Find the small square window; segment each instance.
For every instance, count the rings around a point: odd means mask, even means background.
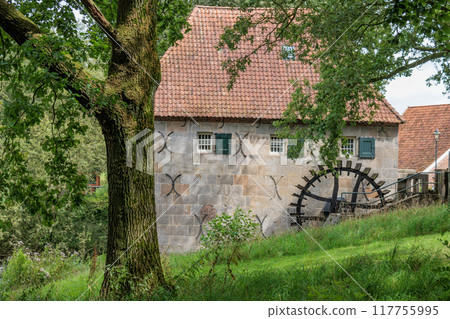
[[[283,47],[282,45],[282,50],[281,55],[283,60],[295,60],[295,50],[294,46],[292,46],[284,45]]]
[[[353,138],[348,138],[347,136],[345,144],[344,141],[342,141],[341,150],[342,155],[346,156],[347,155],[351,156],[355,155],[355,139]]]
[[[285,142],[284,139],[275,136],[271,136],[270,139],[270,152],[273,153],[280,153],[280,154],[284,153],[285,146]]]
[[[198,144],[197,145],[198,151],[203,152],[212,152],[212,134],[210,133],[198,133],[197,140]]]

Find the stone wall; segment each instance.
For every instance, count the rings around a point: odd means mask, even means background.
[[[313,145],[306,143],[303,156],[295,161],[270,153],[270,135],[275,133],[275,128],[269,124],[253,125],[249,124],[200,122],[200,126],[189,121],[183,126],[184,122],[172,121],[157,121],[155,130],[160,131],[166,136],[173,131],[168,139],[166,149],[159,153],[162,143],[155,143],[155,161],[157,217],[159,241],[163,251],[187,251],[197,248],[201,232],[201,226],[218,214],[225,212],[231,213],[239,206],[264,220],[263,229],[266,236],[291,228],[292,218],[288,215],[296,210],[288,204],[297,201],[292,193],[300,193],[297,184],[305,184],[302,176],[311,176],[310,169],[317,169],[318,162]],[[376,137],[376,155],[374,159],[360,159],[356,156],[343,160],[344,164],[349,160],[354,164],[361,163],[363,168],[372,167],[371,173],[380,173],[378,180],[385,180],[388,184],[397,180],[398,147],[398,127],[357,126],[345,128],[344,135],[350,137]],[[231,155],[199,154],[196,150],[196,139],[198,132],[221,133],[232,133]],[[246,139],[252,143],[253,150],[259,150],[260,157],[254,158],[246,157],[240,152],[234,155],[239,149],[239,141],[237,134],[242,137],[248,133]],[[339,194],[343,191],[351,191],[353,176],[343,176],[339,183],[340,187]],[[332,187],[328,182],[324,181],[316,186],[319,193],[327,197]],[[323,207],[323,202],[312,203],[308,200],[308,210],[317,210],[311,214],[318,214]],[[172,181],[180,174],[175,183],[176,194],[172,187]],[[249,150],[244,146],[243,153],[248,154]],[[275,188],[277,182],[278,196]],[[165,159],[167,163],[162,166]]]

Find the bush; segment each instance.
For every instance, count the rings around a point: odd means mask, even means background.
[[[242,248],[246,243],[255,238],[258,224],[253,221],[249,215],[250,211],[248,213],[237,207],[232,216],[225,213],[216,217],[206,225],[207,234],[202,236],[201,241],[205,253],[204,256],[211,261],[210,275],[215,272],[215,267],[218,263],[222,262],[226,263],[226,269],[228,274],[235,280],[235,277],[230,266],[233,264],[237,265],[242,256]]]
[[[58,249],[52,247],[50,244],[46,245],[45,250],[41,253],[33,252],[28,248],[24,247],[23,243],[20,242],[16,244],[13,254],[7,260],[3,271],[0,278],[0,291],[4,292],[0,295],[0,299],[5,299],[2,295],[9,291],[20,289],[24,289],[28,290],[42,286],[59,279],[66,275],[68,271],[72,270],[74,266],[78,265],[82,262],[77,252],[69,255]]]
[[[257,225],[249,216],[250,211],[247,213],[240,208],[238,206],[233,215],[228,215],[227,213],[217,216],[206,225],[207,234],[202,236],[201,241],[202,247],[206,249],[218,250],[234,245],[240,245],[253,239],[256,233]]]
[[[107,228],[107,197],[106,190],[102,190],[92,195],[86,195],[84,202],[78,209],[61,209],[55,213],[54,219],[52,225],[48,226],[43,224],[41,216],[32,214],[32,213],[23,209],[19,206],[11,206],[6,209],[0,211],[0,259],[5,257],[11,255],[14,249],[14,243],[21,241],[25,246],[34,251],[45,251],[45,244],[49,243],[58,248],[67,251],[78,251],[85,258],[91,255],[96,247],[100,254],[104,253],[106,248]]]

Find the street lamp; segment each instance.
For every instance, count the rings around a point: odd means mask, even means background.
[[[435,171],[437,171],[437,163],[438,147],[438,141],[441,134],[437,128],[433,133],[435,140]]]
[[[433,133],[435,140],[435,178],[434,189],[437,190],[438,180],[437,165],[438,147],[438,141],[441,134],[437,128]]]

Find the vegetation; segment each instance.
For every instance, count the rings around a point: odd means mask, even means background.
[[[221,263],[226,265],[224,275],[235,279],[232,269],[233,265],[237,265],[242,259],[246,244],[256,237],[257,224],[251,218],[248,213],[237,207],[232,216],[226,213],[216,217],[208,223],[206,229],[207,233],[201,237],[201,244],[202,248],[200,258],[189,268],[195,271],[195,266],[199,263],[209,265],[208,277],[211,279],[217,275],[217,271],[216,267]]]
[[[42,218],[39,214],[31,214],[18,205],[11,206],[0,211],[0,259],[12,254],[15,243],[20,242],[32,252],[43,252],[46,244],[50,244],[54,247],[66,252],[78,252],[81,258],[85,259],[92,255],[95,249],[101,254],[106,253],[107,216],[107,188],[105,187],[90,195],[86,195],[81,206],[74,208],[64,208],[57,211],[51,224],[47,225],[43,223]]]
[[[2,96],[3,111],[0,118],[0,141],[2,145],[0,156],[0,204],[3,208],[5,201],[18,203],[28,212],[41,215],[46,223],[50,225],[58,211],[81,206],[86,181],[70,153],[79,143],[77,136],[86,133],[87,127],[80,123],[80,118],[94,118],[104,137],[107,151],[109,194],[107,265],[126,265],[134,277],[143,278],[152,273],[162,286],[166,285],[160,259],[155,222],[154,179],[152,175],[140,172],[126,165],[126,140],[145,129],[153,130],[154,96],[160,77],[157,27],[167,47],[182,34],[183,18],[176,24],[175,19],[184,5],[184,1],[172,1],[166,4],[175,5],[178,10],[158,6],[158,1],[101,1],[83,0],[79,2],[46,1],[40,2],[0,0],[1,80],[6,82],[5,92]],[[21,148],[23,140],[29,140],[32,135],[32,128],[46,120],[50,119],[50,132],[39,146],[50,155],[44,162],[45,176],[36,176],[27,164],[27,156]],[[103,295],[107,297],[111,290],[108,271],[103,282]],[[126,252],[122,259],[121,252]]]
[[[242,246],[238,265],[234,265],[233,276],[229,275],[226,257],[219,260],[215,266],[215,276],[210,275],[211,263],[203,259],[204,250],[188,254],[175,254],[163,259],[173,289],[147,289],[143,286],[135,287],[133,293],[121,299],[145,300],[371,300],[323,250],[304,232],[295,232],[264,239],[255,239]],[[443,205],[409,208],[357,220],[348,220],[335,226],[307,229],[309,235],[316,239],[321,246],[377,300],[448,300],[450,281],[447,235],[450,228],[449,208]],[[4,289],[0,299],[17,300],[77,300],[81,295],[81,300],[99,300],[101,272],[90,270],[89,263],[72,263],[63,279],[42,284],[38,279],[34,289],[27,289],[21,283],[12,284],[2,276],[0,283]],[[16,257],[10,259],[4,271],[8,273],[20,271]],[[99,264],[105,261],[100,257]],[[90,272],[96,274],[90,277]]]
[[[91,135],[102,134],[105,142],[108,185],[108,236],[106,252],[106,272],[102,287],[102,296],[106,297],[117,288],[124,297],[134,284],[125,280],[122,286],[114,286],[111,273],[121,278],[123,272],[141,280],[151,276],[161,286],[171,290],[164,275],[157,240],[153,176],[138,171],[127,166],[127,140],[146,128],[153,132],[154,96],[161,76],[159,57],[190,28],[185,20],[194,4],[226,5],[227,1],[137,0],[108,0],[54,1],[0,0],[0,73],[1,97],[0,130],[0,188],[1,230],[12,226],[9,216],[14,211],[40,216],[30,222],[39,221],[51,226],[64,218],[56,216],[65,212],[75,213],[77,208],[82,207],[87,174],[75,150],[80,143],[80,136],[88,134],[83,143],[89,143]],[[441,30],[448,29],[448,1],[332,1],[247,1],[237,2],[250,16],[242,15],[235,27],[226,30],[220,45],[235,49],[257,23],[275,22],[274,39],[266,39],[261,48],[270,49],[278,41],[296,44],[296,57],[316,67],[322,81],[311,88],[318,92],[313,99],[309,83],[297,83],[293,101],[280,125],[284,129],[280,134],[309,137],[315,141],[324,140],[321,156],[328,164],[336,159],[343,126],[358,119],[360,102],[377,98],[384,81],[398,75],[408,75],[411,68],[427,61],[439,62],[440,69],[432,79],[448,84],[448,34]],[[236,61],[228,61],[225,65],[231,75],[231,82],[251,61],[249,56]],[[251,20],[251,6],[274,6],[270,14],[256,22]],[[289,131],[300,118],[309,129]],[[34,139],[37,127],[43,131],[42,139]],[[34,151],[39,147],[45,153],[35,157]],[[96,123],[96,130],[89,132],[90,123]],[[109,272],[113,265],[119,269]]]

